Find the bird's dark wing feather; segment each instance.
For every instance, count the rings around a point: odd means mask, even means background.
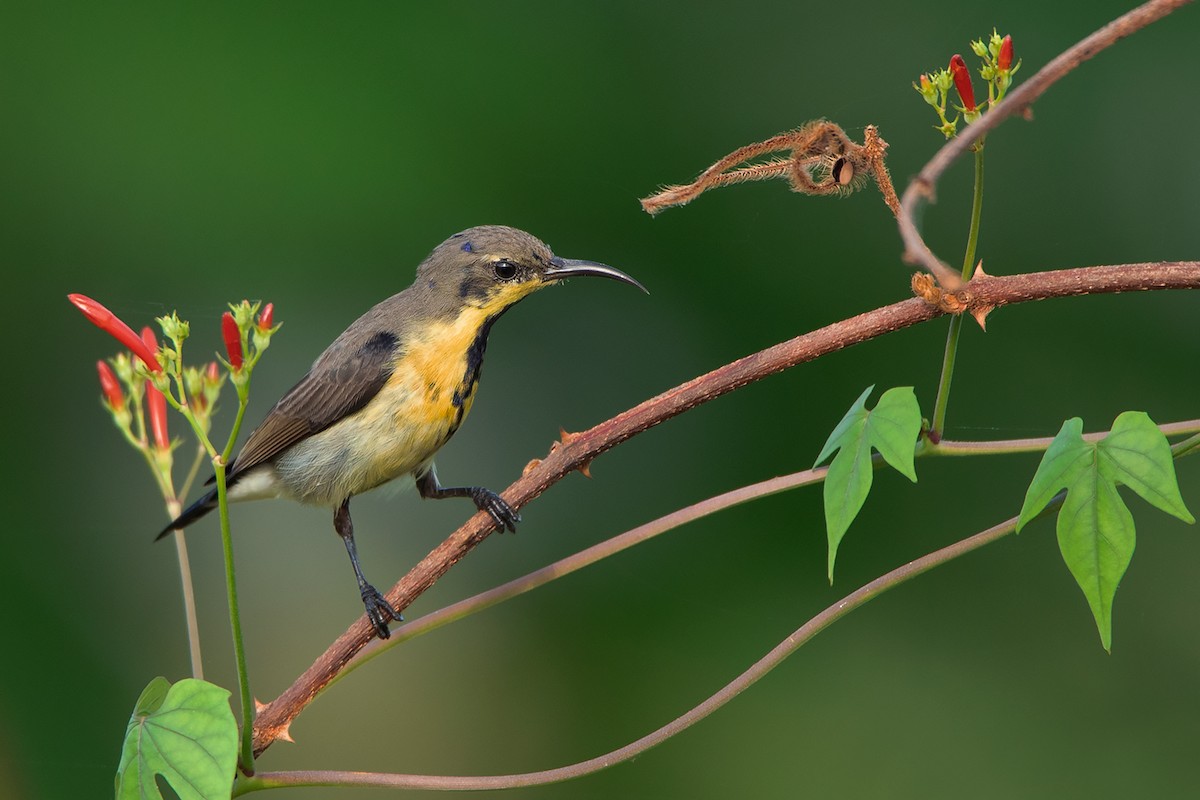
[[[251,435],[232,466],[230,478],[269,461],[300,441],[325,429],[363,408],[384,386],[392,373],[397,336],[387,331],[378,331],[356,348],[348,350],[339,341],[317,361],[312,370],[279,400],[260,425]]]

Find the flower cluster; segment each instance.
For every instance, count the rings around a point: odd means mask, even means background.
[[[85,295],[71,294],[67,298],[92,322],[129,349],[97,364],[103,405],[126,440],[145,455],[167,500],[173,500],[172,452],[179,444],[168,437],[167,404],[184,413],[208,450],[207,436],[225,378],[216,360],[201,366],[184,366],[182,356],[183,343],[190,335],[190,325],[173,314],[157,319],[165,340],[160,346],[151,327],[144,327],[140,336],[106,307]],[[273,324],[273,305],[244,302],[231,306],[222,319],[222,333],[229,361],[222,359],[237,389],[240,403],[244,403],[250,372],[279,326]]]
[[[962,104],[952,107],[962,114],[968,124],[978,119],[983,111],[1001,100],[1011,85],[1013,76],[1019,68],[1021,62],[1013,63],[1014,49],[1011,35],[1000,36],[994,31],[986,43],[981,40],[971,42],[971,50],[984,61],[979,72],[986,84],[988,96],[984,103],[977,104],[970,70],[961,54],[952,55],[947,69],[933,71],[921,75],[913,87],[938,114],[939,124],[934,127],[948,139],[957,134],[958,115],[949,120],[946,113],[952,87]]]
[[[272,334],[280,328],[274,324],[274,303],[267,303],[264,307],[260,302],[252,303],[244,299],[240,304],[232,304],[222,317],[221,324],[222,336],[228,358],[225,364],[229,371],[234,385],[240,387],[249,379],[249,375],[262,353],[269,345]]]

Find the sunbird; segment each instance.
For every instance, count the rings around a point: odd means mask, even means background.
[[[594,276],[618,280],[646,291],[641,283],[618,269],[596,262],[560,258],[535,236],[511,227],[490,225],[471,228],[456,234],[437,246],[418,268],[413,285],[370,308],[329,345],[302,379],[279,399],[227,467],[228,500],[235,501],[282,497],[334,509],[334,527],[346,546],[367,615],[380,638],[389,638],[388,623],[401,615],[365,578],[357,553],[350,511],[351,497],[410,474],[422,498],[468,497],[503,530],[514,531],[521,517],[498,493],[480,486],[442,487],[432,459],[464,422],[476,395],[484,353],[492,326],[512,305],[539,289],[571,277]],[[158,538],[187,526],[218,506],[214,487],[163,529]]]

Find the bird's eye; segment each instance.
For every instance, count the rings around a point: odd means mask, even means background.
[[[500,259],[494,263],[493,268],[495,275],[501,280],[507,281],[513,279],[517,273],[517,265],[513,262],[507,259]]]

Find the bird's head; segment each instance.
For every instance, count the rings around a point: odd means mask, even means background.
[[[576,276],[604,277],[624,282],[646,291],[642,284],[622,271],[596,262],[556,257],[547,245],[529,233],[507,226],[479,226],[455,234],[437,247],[418,269],[417,284],[447,305],[472,306],[496,315],[540,288]]]

